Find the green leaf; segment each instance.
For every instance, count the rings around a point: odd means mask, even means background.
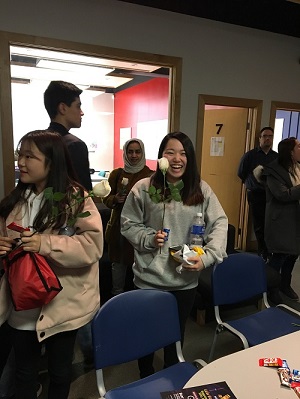
[[[156,189],[152,184],[149,188],[149,191],[144,190],[145,192],[149,194],[151,201],[157,204],[161,202],[166,203],[168,203],[173,200],[180,203],[181,199],[182,201],[180,191],[184,186],[184,184],[182,180],[176,184],[170,183],[168,183],[168,187],[170,191],[170,193],[166,198],[164,195],[161,188]]]
[[[157,203],[161,202],[161,197],[159,195],[155,195],[151,197],[150,197],[153,202],[157,204]]]
[[[79,213],[77,215],[78,218],[84,218],[89,216],[92,214],[88,211],[83,212]]]
[[[151,185],[149,188],[149,192],[148,190],[150,196],[156,193],[156,188],[155,187]]]
[[[71,194],[73,204],[68,205],[64,210],[60,211],[58,206],[52,203],[58,203],[66,197],[66,193],[58,192],[53,193],[53,187],[47,187],[44,191],[44,195],[45,199],[50,201],[52,204],[51,210],[51,214],[49,217],[51,222],[54,222],[57,217],[63,214],[68,214],[68,218],[67,223],[68,226],[74,226],[78,218],[82,218],[90,216],[90,211],[83,212],[76,214],[72,214],[72,209],[75,205],[83,202],[86,198],[94,196],[93,191],[89,191],[86,196],[81,196],[81,193],[78,191]]]
[[[177,183],[179,184],[176,184],[176,188],[180,191],[184,186],[184,184],[182,180]]]
[[[53,195],[53,200],[58,202],[62,200],[65,196],[65,194],[60,192],[55,192]]]
[[[175,202],[180,202],[181,201],[181,197],[180,192],[177,192],[172,195],[173,200],[177,201]]]
[[[44,195],[45,199],[48,199],[49,200],[53,198],[53,187],[47,187],[44,191]]]

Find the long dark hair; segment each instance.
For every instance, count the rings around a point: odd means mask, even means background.
[[[278,145],[278,163],[284,168],[288,171],[293,171],[294,163],[291,152],[292,152],[296,144],[296,138],[294,137],[290,137],[281,141]]]
[[[191,140],[185,133],[181,132],[173,132],[166,135],[163,139],[160,145],[158,155],[159,160],[163,156],[163,152],[165,149],[169,140],[174,139],[178,140],[182,145],[186,154],[187,162],[186,169],[182,177],[182,179],[184,186],[181,192],[181,196],[183,204],[188,205],[196,205],[204,202],[204,197],[200,185],[200,176],[197,165],[195,151]],[[151,179],[151,183],[157,188],[163,188],[164,177],[157,164],[157,168]]]
[[[52,201],[45,200],[43,206],[39,211],[33,223],[33,228],[38,231],[43,231],[50,226],[55,229],[62,227],[66,223],[67,215],[65,211],[66,207],[70,209],[70,212],[74,212],[74,208],[71,208],[72,202],[72,194],[74,194],[74,190],[79,191],[80,195],[84,196],[84,190],[82,186],[75,181],[75,175],[69,155],[61,136],[57,133],[44,130],[37,130],[28,133],[22,137],[17,146],[17,152],[23,143],[28,143],[30,146],[33,142],[41,153],[45,155],[45,167],[49,166],[48,180],[45,188],[49,187],[53,187],[53,192],[59,192],[66,193],[65,197],[60,201],[54,204],[58,207],[59,215],[54,222],[48,218],[52,213]],[[2,200],[0,204],[0,216],[6,219],[15,206],[25,204],[29,195],[33,192],[35,188],[34,184],[24,183],[19,180],[16,186],[7,197]],[[80,212],[83,207],[83,202],[76,208],[75,212]],[[30,190],[28,195],[28,189]]]

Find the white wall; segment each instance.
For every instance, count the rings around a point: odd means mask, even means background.
[[[49,2],[45,0],[1,0],[0,17],[0,30],[119,48],[182,57],[183,65],[181,118],[181,129],[195,141],[196,134],[198,94],[206,94],[257,99],[264,100],[262,125],[269,125],[270,102],[273,100],[291,102],[300,102],[300,84],[299,73],[300,39],[281,35],[178,14],[112,0],[53,0]]]
[[[114,100],[113,95],[104,93],[95,97],[91,97],[91,91],[84,90],[81,95],[82,109],[84,113],[82,120],[82,125],[80,129],[71,129],[70,132],[83,140],[88,145],[89,153],[90,167],[96,170],[111,170],[113,166],[114,122]],[[44,107],[43,94],[49,83],[41,84],[34,83],[32,84],[26,84],[12,83],[13,122],[14,149],[23,135],[32,130],[45,129],[49,126],[49,117]]]

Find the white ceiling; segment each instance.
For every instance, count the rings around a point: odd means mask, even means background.
[[[85,88],[97,89],[116,88],[134,79],[134,74],[142,73],[147,75],[161,68],[160,66],[107,59],[63,52],[26,47],[10,46],[11,58],[11,77],[13,82],[27,83],[38,81],[64,80]]]

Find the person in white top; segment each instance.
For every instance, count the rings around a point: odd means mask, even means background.
[[[0,335],[13,346],[16,362],[16,399],[31,399],[36,397],[36,384],[41,353],[41,345],[44,344],[48,355],[48,370],[50,380],[48,394],[48,399],[67,399],[70,387],[73,352],[77,330],[91,320],[99,308],[100,301],[99,288],[98,262],[102,255],[103,247],[103,237],[101,217],[93,201],[80,184],[75,181],[73,171],[67,150],[59,134],[47,131],[34,131],[27,134],[21,139],[18,148],[18,166],[20,170],[20,178],[17,185],[8,196],[0,202],[0,256],[4,256],[12,250],[16,239],[21,242],[24,251],[35,252],[45,257],[51,267],[58,277],[63,288],[51,302],[39,308],[17,311],[13,307],[6,275],[2,275],[0,287]],[[47,187],[52,187],[53,191],[65,194],[61,200],[54,203],[58,208],[57,214],[53,216],[53,203],[44,194]],[[67,224],[70,213],[75,217],[74,234],[70,236],[61,234]],[[6,228],[12,221],[31,230],[20,233]],[[1,367],[3,366],[8,350],[1,343],[0,348]],[[88,217],[77,216],[84,211]],[[74,197],[83,199],[81,201],[74,200]]]

